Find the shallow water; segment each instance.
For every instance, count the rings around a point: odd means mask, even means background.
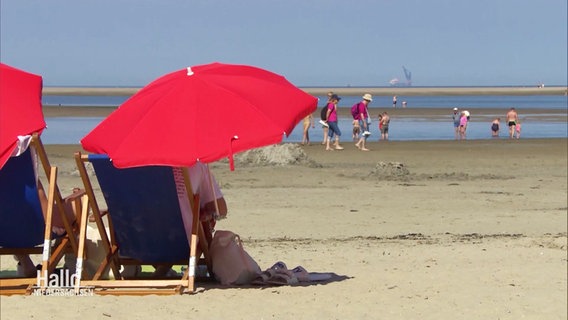
[[[395,141],[440,140],[454,140],[454,130],[452,120],[444,121],[421,118],[395,118],[390,121],[389,132],[389,139]],[[78,144],[82,138],[105,118],[99,117],[47,117],[47,128],[42,135],[42,141],[46,144]],[[566,122],[527,120],[523,122],[521,138],[566,138],[568,134],[568,127]],[[468,124],[467,139],[494,139],[491,135],[490,124],[486,122],[477,122],[473,121]],[[339,126],[342,133],[341,141],[352,141],[352,121],[348,119],[340,119]],[[316,123],[316,128],[310,128],[309,134],[312,142],[321,142],[323,138],[323,132],[320,124]],[[289,137],[284,139],[284,142],[302,142],[302,125],[298,124]],[[380,135],[376,121],[371,124],[371,132],[370,141],[377,141]],[[508,138],[508,128],[502,123],[499,138]]]
[[[474,96],[398,96],[398,107],[405,100],[408,104],[408,108],[445,108],[460,107],[460,109],[471,108],[499,108],[505,110],[512,106],[520,110],[525,109],[541,109],[566,110],[568,106],[568,97],[555,95],[515,96],[503,96],[478,95]],[[437,119],[423,117],[391,118],[389,139],[402,141],[417,140],[449,140],[454,139],[453,125],[451,119],[442,117]],[[79,143],[80,139],[93,129],[104,118],[96,117],[54,117],[46,119],[48,127],[42,136],[44,143],[51,144],[72,144]],[[535,114],[530,115],[522,112],[523,127],[522,132],[522,138],[567,138],[567,125],[565,120],[557,121],[553,118],[544,119]],[[128,96],[63,96],[43,95],[43,103],[47,105],[78,106],[118,106],[128,99]],[[486,115],[484,119],[477,118],[470,122],[467,133],[468,139],[491,139],[490,124],[491,115]],[[375,98],[370,105],[370,109],[388,110],[392,109],[392,97],[379,96]],[[350,141],[352,128],[350,119],[340,119],[339,126],[343,134],[342,141]],[[314,114],[316,121],[316,128],[309,130],[312,142],[323,140],[321,125],[317,124],[320,114]],[[283,140],[287,142],[300,142],[302,138],[302,128],[300,123],[293,131],[289,137]],[[339,105],[343,107],[348,107],[361,100],[361,96],[344,96]],[[380,136],[376,121],[371,126],[371,140],[377,140]],[[503,122],[500,137],[508,138],[508,131]],[[319,105],[323,105],[323,99]]]
[[[559,95],[508,96],[496,95],[476,95],[474,96],[398,96],[398,107],[402,107],[402,102],[406,100],[408,108],[447,108],[460,107],[460,109],[471,108],[501,108],[505,110],[511,107],[519,109],[537,108],[556,109],[566,109],[568,106],[568,97]],[[44,105],[60,106],[117,106],[125,102],[130,96],[68,96],[46,95],[42,99]],[[375,97],[368,108],[392,108],[392,97],[382,97]],[[343,96],[339,104],[340,107],[349,107],[361,100],[361,96]],[[320,102],[318,106],[323,106],[328,97],[319,96]]]

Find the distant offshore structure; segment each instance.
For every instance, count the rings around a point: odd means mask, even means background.
[[[393,86],[402,86],[407,87],[412,86],[412,74],[409,70],[404,67],[406,66],[402,66],[405,76],[406,81],[402,83],[400,81],[398,78],[394,78],[389,81],[390,85]]]

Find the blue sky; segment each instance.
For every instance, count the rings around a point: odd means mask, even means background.
[[[535,85],[540,82],[550,85],[567,85],[567,0],[374,0],[328,0],[250,0],[185,0],[106,0],[88,1],[66,0],[0,0],[0,61],[43,76],[45,86],[141,86],[166,73],[189,66],[217,61],[258,66],[283,75],[298,86],[386,86],[391,78],[404,79],[403,65],[412,71],[414,86],[455,85]]]

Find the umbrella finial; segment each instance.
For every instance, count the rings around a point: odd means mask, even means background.
[[[194,74],[194,73],[191,69],[191,67],[187,67],[187,75],[190,76]]]
[[[234,140],[238,140],[240,138],[236,135],[231,138],[231,139],[229,147],[229,153],[228,157],[229,159],[230,171],[234,171],[234,161],[232,148],[232,144]]]

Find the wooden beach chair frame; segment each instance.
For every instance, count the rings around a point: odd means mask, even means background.
[[[172,294],[181,294],[185,292],[193,293],[195,289],[195,272],[198,262],[206,264],[210,275],[212,269],[206,232],[199,218],[199,197],[193,194],[187,168],[181,168],[186,192],[192,212],[193,229],[191,235],[191,241],[187,258],[173,264],[180,265],[185,265],[187,268],[180,279],[161,279],[147,278],[123,279],[119,271],[120,265],[159,265],[159,263],[148,263],[144,261],[122,257],[118,254],[122,246],[117,241],[116,228],[112,221],[112,208],[101,210],[96,199],[93,186],[86,167],[86,163],[91,162],[90,155],[77,152],[75,156],[76,164],[87,194],[88,206],[92,212],[91,220],[94,220],[100,236],[102,246],[105,252],[105,257],[91,279],[82,280],[82,274],[76,284],[77,289],[81,286],[93,287],[96,294],[131,295],[159,294],[163,295]],[[85,250],[87,218],[83,216],[81,220],[78,255],[78,265],[85,257]],[[101,278],[110,270],[115,279],[106,280]],[[204,259],[197,260],[202,254]],[[107,218],[107,225],[104,221],[103,217]],[[109,231],[109,237],[106,231],[107,227]],[[97,175],[97,184],[100,186]]]
[[[80,214],[82,210],[81,205],[81,197],[85,194],[83,190],[75,190],[70,196],[63,198],[57,183],[57,168],[50,165],[45,149],[38,134],[34,133],[31,139],[30,148],[34,148],[44,171],[47,181],[47,200],[49,204],[55,203],[55,207],[52,205],[48,205],[45,214],[42,209],[41,215],[45,217],[44,221],[45,225],[43,232],[44,236],[43,244],[31,247],[22,247],[16,248],[0,247],[0,255],[31,254],[42,254],[42,266],[41,275],[51,275],[65,254],[77,254],[78,245],[77,240],[79,229]],[[38,282],[37,277],[30,278],[12,277],[7,278],[0,278],[0,294],[4,295],[19,294],[31,294],[33,288]],[[59,214],[64,225],[65,231],[64,235],[57,238],[56,244],[52,244],[52,219],[54,214]],[[71,204],[75,213],[75,221],[69,221],[65,212],[65,207],[67,203]],[[45,282],[42,281],[40,290],[45,288]],[[24,170],[34,170],[32,162],[31,167]],[[32,157],[32,154],[24,154],[20,156],[27,156]],[[9,223],[9,221],[4,221],[1,223]],[[29,228],[29,226],[21,226],[25,228]],[[36,187],[36,192],[40,189]]]

